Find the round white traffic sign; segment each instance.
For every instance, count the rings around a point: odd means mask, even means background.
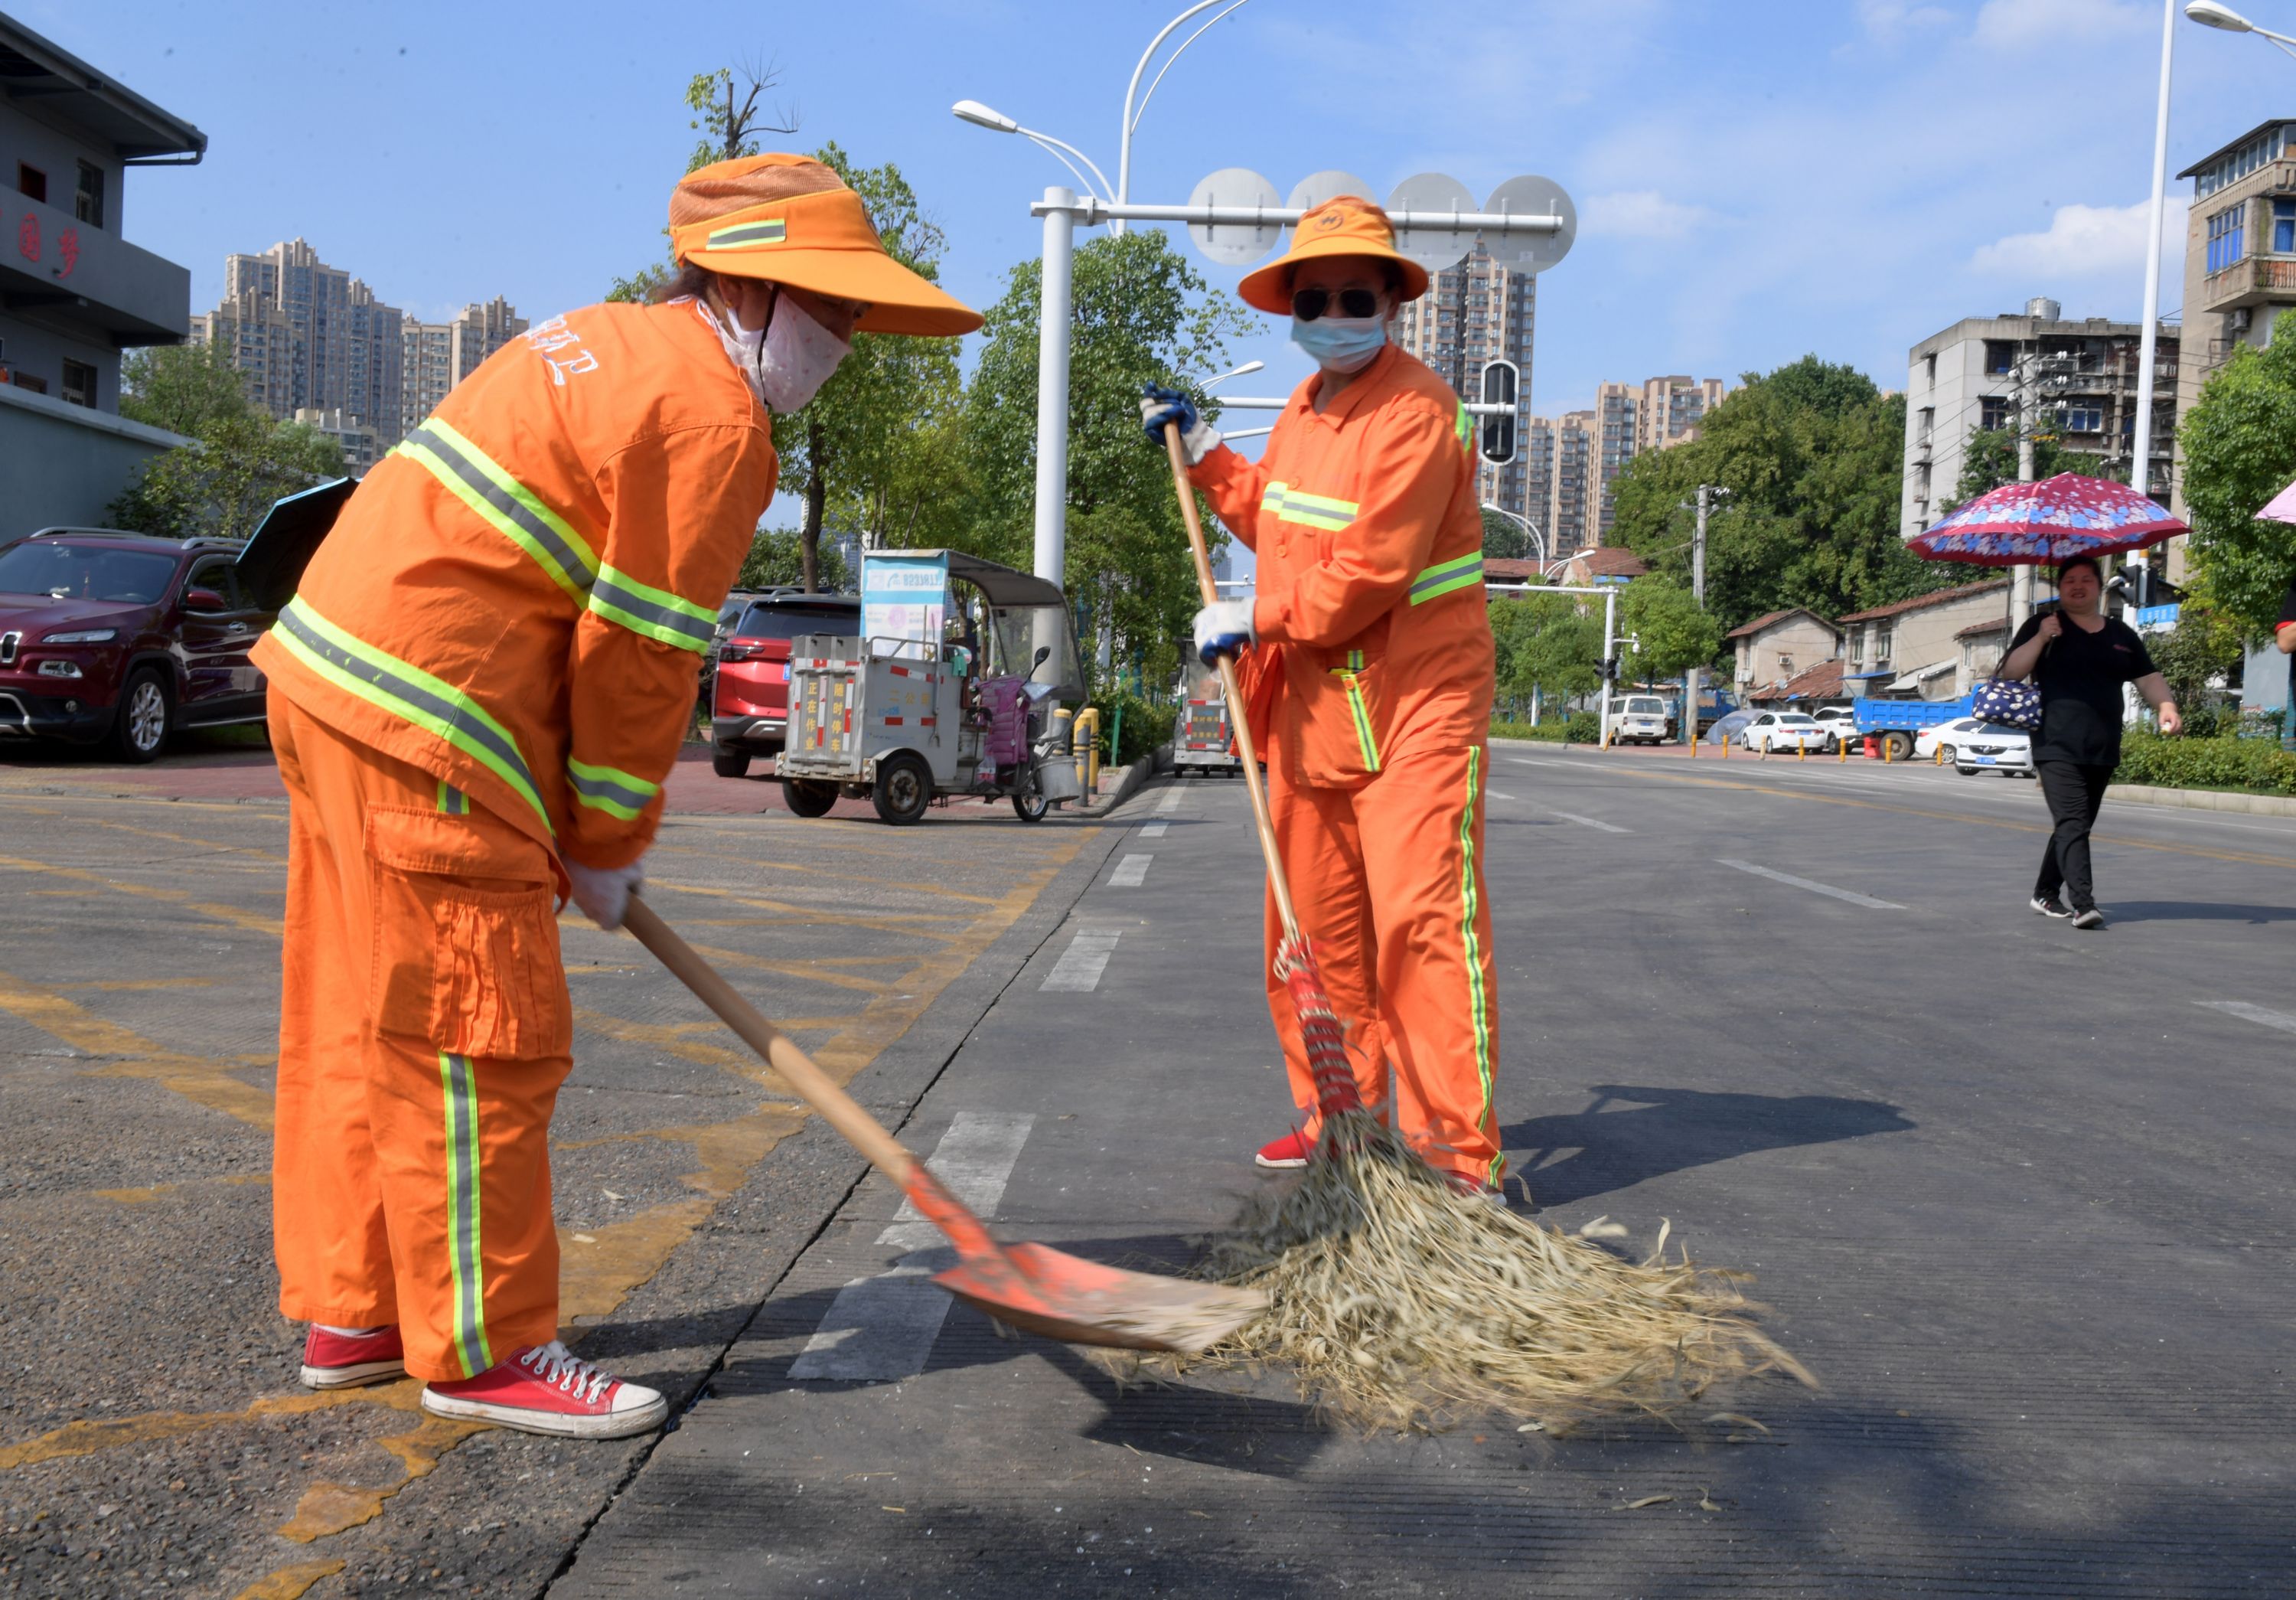
[[[1430,172],[1414,176],[1398,185],[1385,202],[1390,214],[1471,213],[1476,209],[1471,191],[1460,181],[1445,174]],[[1442,271],[1457,265],[1473,248],[1477,235],[1472,227],[1414,226],[1398,228],[1397,249],[1429,271]]]
[[[1575,238],[1576,209],[1566,192],[1552,179],[1538,176],[1523,176],[1506,180],[1494,191],[1484,207],[1485,212],[1560,217],[1562,226],[1554,232],[1486,233],[1485,242],[1489,254],[1499,265],[1536,273],[1556,266],[1569,251]]]
[[[1283,225],[1273,221],[1256,225],[1250,221],[1189,223],[1189,233],[1200,250],[1211,259],[1231,266],[1247,266],[1262,258],[1276,247],[1283,233]],[[1274,210],[1279,208],[1279,194],[1271,180],[1253,170],[1234,168],[1218,170],[1199,182],[1191,194],[1190,206]]]
[[[1375,201],[1374,190],[1364,180],[1342,170],[1328,169],[1313,174],[1295,185],[1285,203],[1289,209],[1308,210],[1341,194],[1351,194],[1368,201]]]

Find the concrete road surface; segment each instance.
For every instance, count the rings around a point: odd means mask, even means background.
[[[1859,764],[1716,762],[1501,744],[1490,764],[1488,853],[1501,981],[1505,1142],[1544,1218],[1570,1229],[1607,1214],[1646,1251],[1665,1218],[1699,1259],[1755,1272],[1775,1330],[1824,1381],[1816,1395],[1764,1381],[1726,1401],[1751,1418],[1549,1440],[1496,1418],[1431,1438],[1335,1431],[1275,1373],[1128,1391],[1067,1348],[1005,1340],[922,1279],[943,1259],[928,1233],[629,946],[567,924],[583,1032],[556,1143],[570,1312],[590,1352],[675,1395],[675,1430],[620,1446],[564,1445],[423,1423],[406,1385],[316,1400],[294,1388],[295,1334],[273,1314],[265,1174],[282,831],[274,802],[0,789],[0,1593],[734,1595],[2271,1595],[2296,1592],[2296,1450],[2287,1378],[2296,823],[2107,803],[2096,857],[2108,931],[2081,934],[2025,908],[2047,820],[2030,783]],[[1128,1264],[1177,1262],[1261,1182],[1248,1157],[1289,1112],[1259,993],[1258,865],[1234,780],[1151,788],[1108,825],[1020,826],[988,808],[897,832],[858,821],[694,815],[668,833],[663,906],[1004,1230]]]

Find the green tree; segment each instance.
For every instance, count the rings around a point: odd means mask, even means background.
[[[1660,577],[1644,577],[1627,585],[1620,609],[1620,628],[1639,639],[1639,653],[1633,658],[1635,675],[1646,678],[1672,678],[1694,667],[1710,667],[1720,652],[1723,631],[1718,619],[1697,603],[1687,588]]]
[[[1534,554],[1535,544],[1527,529],[1512,518],[1485,506],[1480,513],[1483,535],[1483,554],[1488,558],[1508,559],[1528,559]]]
[[[115,527],[176,537],[199,536],[236,538],[250,537],[275,500],[344,472],[340,447],[312,429],[250,411],[209,419],[192,444],[165,452],[145,463],[138,476],[111,505],[107,513]]]
[[[1601,685],[1600,662],[1603,628],[1600,612],[1572,595],[1504,598],[1490,603],[1489,614],[1495,639],[1496,688],[1502,698],[1528,701],[1536,690],[1546,696],[1567,698],[1593,692]]]
[[[1684,583],[1689,572],[1695,490],[1702,482],[1728,488],[1710,518],[1707,574],[1708,605],[1726,630],[1768,611],[1803,605],[1829,617],[1912,596],[1964,580],[1964,570],[1920,560],[1906,549],[1898,534],[1906,414],[1902,395],[1882,396],[1864,373],[1811,356],[1767,374],[1751,374],[1705,417],[1697,439],[1631,459],[1617,482],[1617,536],[1662,576]]]
[[[121,414],[186,435],[193,442],[152,457],[106,512],[116,528],[173,537],[244,537],[250,535],[276,499],[344,472],[341,450],[334,441],[302,424],[278,422],[251,406],[241,374],[222,351],[203,346],[180,346],[140,352],[125,365]]]
[[[241,417],[250,409],[245,377],[220,346],[201,343],[140,348],[122,363],[120,415],[189,437],[199,437],[216,422]]]
[[[1948,511],[2005,484],[2018,481],[2018,435],[2015,428],[1988,429],[1978,425],[1971,429],[1964,448],[1963,466]],[[2038,481],[2068,470],[2079,470],[2089,463],[2065,451],[2054,437],[2043,433],[2035,438],[2035,477]]]
[[[1137,230],[1092,241],[1077,250],[1074,265],[1068,480],[1069,535],[1065,586],[1090,620],[1088,647],[1105,631],[1124,644],[1120,655],[1156,682],[1177,669],[1181,642],[1199,598],[1170,476],[1161,457],[1140,435],[1137,401],[1144,383],[1170,384],[1222,368],[1229,339],[1249,332],[1254,324],[1233,301],[1210,289],[1160,231]],[[969,505],[953,543],[1026,570],[1032,562],[1041,264],[1031,259],[1012,269],[1006,292],[987,314],[986,341],[963,404]]]
[[[759,529],[737,576],[734,587],[750,588],[803,586],[805,572],[804,553],[799,532],[791,529]],[[832,545],[817,554],[816,572],[822,592],[850,592],[857,587],[839,546]]]
[[[2244,346],[2210,379],[2180,423],[2179,437],[2185,456],[2184,494],[2194,531],[2191,554],[2201,585],[2215,606],[2246,628],[2270,629],[2288,585],[2296,578],[2296,526],[2257,520],[2257,512],[2296,475],[2296,313],[2284,312],[2275,321],[2272,343],[2260,349]]]

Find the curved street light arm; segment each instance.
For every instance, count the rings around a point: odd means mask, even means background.
[[[1105,193],[1108,188],[1107,180],[1094,163],[1079,151],[1058,139],[1022,127],[1015,130],[1060,160],[1088,193],[1095,186],[1070,158],[1072,154],[1091,171],[1100,191]]]
[[[1226,9],[1201,25],[1167,58],[1132,112],[1127,129],[1127,140],[1136,131],[1156,89],[1175,62],[1206,31],[1249,2],[1249,0],[1234,0]]]
[[[1120,204],[1128,198],[1129,150],[1134,119],[1134,104],[1142,76],[1150,62],[1167,38],[1183,23],[1202,12],[1220,4],[1223,0],[1201,0],[1171,20],[1155,37],[1136,64],[1126,94],[1120,127],[1119,181],[1116,198]]]

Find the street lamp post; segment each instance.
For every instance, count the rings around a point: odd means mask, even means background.
[[[1547,543],[1545,536],[1533,521],[1527,516],[1511,512],[1491,502],[1481,502],[1480,510],[1496,513],[1521,525],[1536,542],[1540,573],[1543,578],[1549,558]]]
[[[1120,128],[1118,182],[1114,196],[1119,204],[1128,202],[1131,143],[1139,119],[1144,112],[1146,103],[1172,64],[1203,33],[1248,1],[1232,0],[1226,9],[1191,35],[1168,59],[1149,86],[1147,95],[1141,96],[1136,112],[1134,104],[1142,75],[1161,45],[1182,23],[1218,4],[1222,0],[1201,0],[1174,18],[1156,35],[1138,61],[1127,90]],[[1126,231],[1122,218],[1111,223],[1111,233],[1120,234]]]

